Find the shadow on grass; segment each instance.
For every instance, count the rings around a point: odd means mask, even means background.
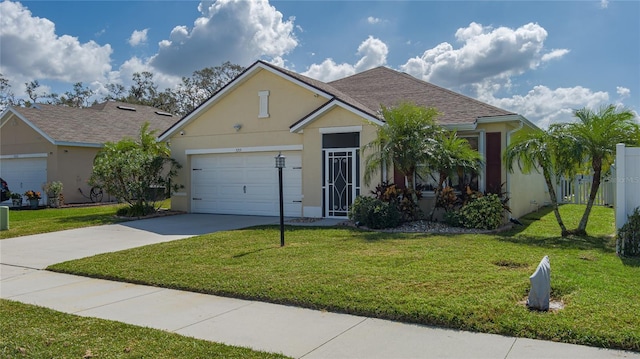
[[[633,267],[640,267],[640,257],[620,257],[621,261],[624,264],[622,265]]]
[[[231,257],[234,258],[241,258],[250,255],[258,253],[269,250],[271,250],[279,248],[280,247],[276,247],[270,246],[272,247],[261,248],[254,250],[240,253],[233,256]]]
[[[120,223],[129,221],[128,219],[124,219],[116,217],[115,214],[91,214],[87,215],[81,215],[60,217],[55,220],[61,223],[91,223],[92,225],[111,224]]]
[[[615,244],[612,238],[608,236],[588,236],[584,237],[571,235],[567,237],[560,236],[560,227],[557,228],[558,236],[540,236],[523,234],[530,226],[543,218],[543,217],[548,216],[553,219],[553,223],[557,226],[557,222],[555,222],[555,216],[552,214],[553,210],[551,207],[542,207],[539,211],[530,213],[519,220],[524,224],[516,227],[510,230],[496,234],[496,238],[502,241],[539,247],[546,247],[568,249],[588,250],[593,249],[608,253],[615,252]]]
[[[521,235],[513,236],[505,233],[497,234],[496,238],[501,241],[538,247],[543,247],[569,249],[590,250],[594,249],[609,253],[615,252],[615,248],[610,237],[591,237],[593,236],[583,237],[572,236],[566,237],[548,237]]]

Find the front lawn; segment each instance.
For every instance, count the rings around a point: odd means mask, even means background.
[[[98,206],[57,208],[50,208],[35,210],[10,210],[9,215],[9,230],[0,231],[0,239],[71,229],[92,226],[117,223],[123,221],[115,216],[117,210],[125,205],[102,205]]]
[[[55,265],[49,269],[83,275],[233,297],[288,304],[311,308],[468,330],[640,351],[640,260],[622,260],[615,255],[613,240],[613,209],[596,207],[591,216],[588,238],[561,238],[552,212],[541,212],[522,219],[525,225],[504,233],[488,235],[439,235],[369,232],[348,228],[318,228],[286,227],[286,247],[279,247],[279,227],[263,227],[217,233],[118,252]],[[565,303],[565,308],[557,312],[542,313],[529,311],[523,304],[529,289],[529,278],[544,255],[550,256],[552,275],[552,297]],[[569,205],[561,207],[570,228],[575,227],[584,207]]]
[[[244,348],[225,345],[187,337],[159,330],[139,327],[118,322],[71,315],[36,306],[0,299],[0,357],[5,358],[215,358],[287,358],[281,355],[255,351]]]

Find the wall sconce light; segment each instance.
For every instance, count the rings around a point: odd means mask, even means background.
[[[180,135],[183,136],[185,135],[185,131],[180,131]]]
[[[236,131],[236,132],[240,130],[242,127],[242,125],[238,123],[233,126],[233,127]]]

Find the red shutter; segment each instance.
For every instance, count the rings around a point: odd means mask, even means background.
[[[501,190],[501,182],[502,178],[501,171],[502,166],[501,161],[501,132],[490,132],[486,134],[486,192],[491,193],[499,193]]]
[[[396,188],[397,188],[401,189],[406,188],[405,181],[405,177],[404,173],[403,173],[394,166],[394,184],[396,184]]]

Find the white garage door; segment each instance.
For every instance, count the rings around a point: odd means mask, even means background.
[[[278,171],[275,167],[275,157],[278,153],[244,153],[222,154],[194,155],[191,160],[192,182],[191,210],[195,213],[208,213],[279,216],[279,208]],[[299,217],[302,213],[302,187],[301,154],[297,152],[285,152],[286,160],[286,166],[283,172],[284,215],[288,217]]]
[[[42,192],[42,186],[47,180],[47,161],[46,157],[39,157],[35,158],[0,158],[0,177],[5,180],[8,184],[10,191],[22,194],[29,190],[33,190]]]

